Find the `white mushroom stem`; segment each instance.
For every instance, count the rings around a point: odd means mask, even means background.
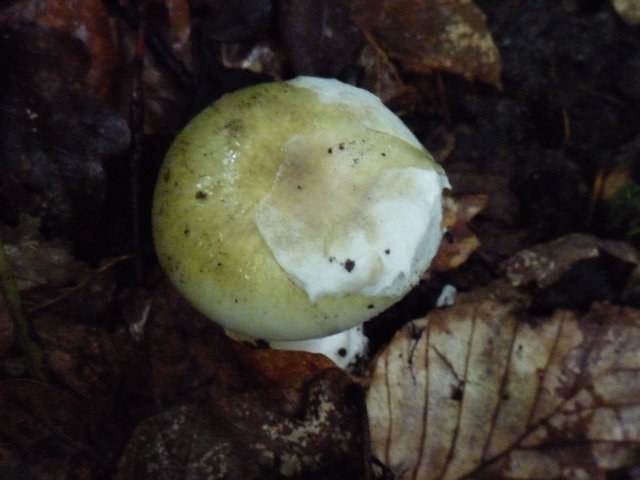
[[[277,350],[296,351],[321,354],[327,357],[331,360],[339,367],[348,370],[355,366],[357,361],[365,357],[367,353],[368,345],[368,338],[364,335],[362,325],[359,325],[350,329],[331,335],[324,337],[304,340],[290,341],[267,341],[270,347]],[[258,344],[258,339],[233,331],[225,329],[226,334],[231,338],[237,341]]]
[[[277,349],[282,350],[303,351],[322,354],[331,359],[335,364],[344,369],[349,369],[355,365],[358,360],[366,356],[368,345],[368,340],[363,331],[362,324],[352,328],[336,334],[320,338],[296,341],[281,341],[269,342],[271,347]]]

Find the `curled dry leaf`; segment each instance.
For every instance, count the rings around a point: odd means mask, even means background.
[[[436,70],[446,71],[482,81],[500,87],[501,66],[500,55],[487,28],[484,14],[473,2],[466,0],[379,0],[369,1],[360,0],[355,3],[354,18],[370,42],[391,58],[396,60],[407,70],[422,73],[427,73]]]
[[[558,281],[577,261],[597,258],[603,251],[623,262],[635,265],[640,264],[640,258],[634,248],[625,242],[602,239],[586,234],[575,233],[564,236],[550,242],[522,250],[502,263],[506,275],[513,285],[520,286],[532,283],[539,287],[544,288]]]
[[[549,313],[558,308],[569,308],[587,311],[593,301],[603,301],[639,305],[637,297],[639,267],[640,263],[637,251],[630,245],[624,242],[602,239],[586,234],[570,234],[552,241],[522,250],[502,263],[506,276],[514,286],[530,288],[532,293],[530,311],[536,313]]]
[[[399,479],[516,478],[578,478],[589,479],[604,478],[605,471],[626,466],[634,457],[640,442],[640,310],[600,304],[583,316],[564,309],[533,324],[517,318],[523,300],[505,281],[481,290],[461,296],[455,307],[431,312],[427,317],[411,322],[399,332],[377,361],[367,400],[374,454],[391,468]]]
[[[469,222],[486,208],[488,196],[484,195],[471,195],[453,196],[449,194],[444,196],[444,216],[443,223],[447,230],[447,235],[441,245],[437,255],[432,263],[431,268],[436,271],[443,271],[455,269],[464,263],[469,257],[480,245],[479,239],[469,227]]]

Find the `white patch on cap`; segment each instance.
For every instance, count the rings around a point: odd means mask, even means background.
[[[321,102],[328,104],[344,106],[358,112],[359,122],[361,126],[384,132],[399,138],[419,149],[423,148],[420,142],[402,121],[392,111],[387,108],[377,96],[366,90],[332,79],[304,76],[300,76],[286,82],[292,85],[313,91]]]
[[[397,137],[369,129],[358,129],[347,138],[325,133],[294,137],[283,149],[284,158],[272,188],[259,205],[256,220],[259,231],[278,263],[296,284],[305,290],[312,301],[328,296],[355,294],[370,296],[402,296],[417,282],[430,263],[438,248],[442,235],[441,193],[448,184],[445,175],[430,167],[426,151],[418,149]],[[424,169],[402,159],[415,158],[424,159]]]

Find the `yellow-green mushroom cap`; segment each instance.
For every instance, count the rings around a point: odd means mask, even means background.
[[[160,171],[153,200],[153,236],[160,264],[180,292],[202,313],[230,330],[268,340],[299,340],[327,336],[362,323],[400,300],[418,281],[435,254],[442,237],[442,190],[449,185],[445,174],[406,126],[370,92],[333,80],[301,76],[288,82],[265,83],[226,95],[195,117],[180,133],[169,150]]]

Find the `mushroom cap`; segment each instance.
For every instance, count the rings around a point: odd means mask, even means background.
[[[332,80],[301,76],[291,81],[262,84],[226,95],[195,117],[177,137],[161,166],[153,199],[152,226],[159,262],[178,290],[202,313],[228,329],[267,340],[299,340],[327,336],[362,323],[401,299],[419,280],[435,255],[442,236],[441,190],[449,186],[445,174],[406,126],[370,92]]]

